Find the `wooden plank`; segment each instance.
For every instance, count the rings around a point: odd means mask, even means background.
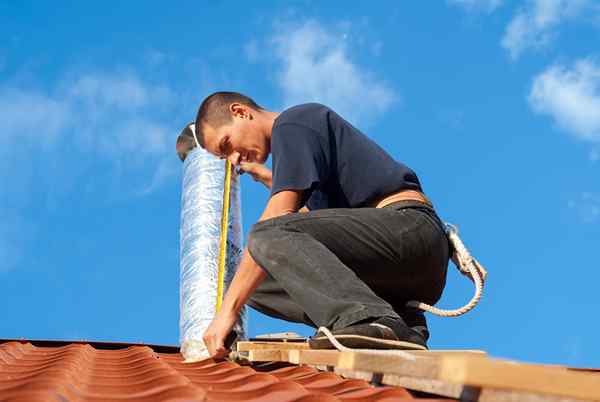
[[[537,394],[547,394],[576,399],[600,401],[600,380],[597,375],[584,372],[569,371],[559,366],[550,366],[534,365],[488,358],[484,356],[473,355],[469,356],[461,355],[457,356],[445,355],[429,358],[420,356],[414,361],[399,356],[358,352],[342,352],[337,367],[354,370],[377,372],[388,374],[437,380],[447,383],[462,384],[480,388],[519,391],[524,391]]]
[[[425,392],[434,395],[447,397],[465,401],[490,402],[585,402],[585,400],[524,391],[501,389],[472,387],[459,384],[448,383],[443,381],[423,378],[404,376],[400,376],[392,374],[383,374],[383,376],[370,372],[335,368],[334,372],[339,375],[346,378],[361,379],[370,382],[375,380],[385,385],[394,386],[401,386],[409,390]],[[323,369],[322,365],[319,369]]]
[[[479,356],[486,356],[487,352],[480,350],[429,350],[425,351],[417,350],[407,350],[403,352],[405,352],[417,356],[429,357],[434,356],[443,356],[447,355],[454,356],[470,356],[474,355]]]
[[[295,364],[309,364],[311,365],[316,364],[328,366],[337,366],[340,353],[336,350],[289,350],[289,362]]]
[[[339,375],[346,378],[361,379],[368,382],[375,381],[385,385],[396,386],[401,386],[409,390],[425,392],[433,395],[446,397],[466,401],[489,402],[586,402],[583,400],[522,391],[506,390],[488,388],[481,388],[466,386],[459,384],[448,383],[438,380],[405,376],[400,376],[392,374],[383,374],[383,376],[375,373],[364,371],[341,369],[335,368],[334,372]],[[326,366],[312,366],[321,370],[325,370]]]
[[[306,338],[294,332],[281,332],[279,333],[274,333],[257,335],[256,337],[248,339],[251,341],[296,341],[300,340],[305,342]]]
[[[536,393],[545,393],[564,397],[587,400],[600,401],[600,380],[597,375],[583,372],[578,372],[566,370],[562,367],[552,367],[521,363],[496,359],[486,359],[470,357],[459,357],[445,356],[440,358],[439,372],[437,378],[444,381],[480,387],[528,391]]]
[[[382,384],[396,386],[401,386],[408,389],[420,391],[452,398],[460,399],[463,393],[463,385],[444,382],[439,380],[406,376],[402,376],[391,374],[383,374],[381,381]]]
[[[237,351],[263,350],[275,349],[278,350],[301,349],[310,349],[308,343],[304,342],[259,342],[241,341],[237,343]]]
[[[308,342],[290,342],[268,341],[241,341],[237,343],[237,350],[242,351],[247,351],[255,349],[302,349],[311,350]],[[427,357],[447,355],[454,356],[469,356],[473,355],[480,356],[485,356],[487,352],[480,350],[429,350],[425,351],[417,350],[407,350],[399,352],[402,353],[417,356]],[[391,350],[359,349],[355,352],[372,352],[376,354],[382,353],[389,354],[393,354],[397,351]],[[315,351],[330,351],[335,349],[311,349]]]
[[[442,358],[438,356],[425,357],[421,356],[413,356],[409,359],[400,354],[380,351],[380,353],[366,352],[341,352],[337,367],[343,369],[367,371],[378,373],[390,373],[415,377],[436,378],[439,371],[439,360]]]
[[[336,366],[340,352],[336,350],[298,350],[254,349],[248,350],[248,360],[253,361],[277,361],[286,362],[294,364],[317,364],[327,366]]]
[[[252,350],[248,351],[248,361],[258,361],[262,362],[271,361],[279,361],[288,362],[288,356],[287,351],[283,350],[273,350],[275,349],[267,350],[257,350]]]
[[[465,387],[465,391],[463,394],[465,398],[474,397],[478,399],[470,399],[480,402],[586,402],[590,400],[586,399],[576,399],[569,397],[564,397],[539,393],[515,390],[487,388],[479,389],[471,387]]]
[[[600,401],[600,377],[596,374],[580,371],[568,370],[562,366],[535,365],[488,358],[485,354],[471,351],[440,351],[440,353],[404,353],[393,351],[359,351],[339,352],[335,350],[312,350],[301,347],[282,348],[283,344],[261,344],[254,342],[239,349],[249,351],[251,361],[281,361],[299,364],[334,366],[338,369],[383,374],[382,382],[391,385],[400,385],[455,398],[465,398],[464,392],[471,393],[476,389],[481,400],[482,395],[487,400],[501,399],[507,401],[525,398],[532,401],[544,396],[553,396],[553,400],[581,400]]]
[[[237,344],[237,351],[246,351],[258,349],[306,349],[310,349],[308,342],[288,342],[266,341],[239,341]],[[417,356],[423,356],[454,355],[486,355],[486,352],[481,350],[429,350],[427,351],[404,351],[402,352]],[[383,352],[380,350],[362,349],[361,352]],[[322,350],[327,351],[327,349],[323,349]]]
[[[334,368],[334,373],[339,375],[345,378],[360,379],[369,382],[376,382],[376,379],[379,375],[374,373],[365,371],[349,370],[344,369]]]

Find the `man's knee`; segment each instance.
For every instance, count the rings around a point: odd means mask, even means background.
[[[260,222],[253,226],[248,236],[248,251],[258,265],[270,274],[274,275],[273,271],[277,272],[279,267],[287,265],[291,254],[295,252],[295,246],[292,240],[293,234],[286,225],[264,225]]]
[[[249,253],[254,258],[256,262],[262,261],[266,258],[268,258],[268,254],[272,241],[273,237],[271,233],[273,230],[273,225],[266,225],[262,222],[258,222],[252,226],[248,236],[248,241],[247,245]]]

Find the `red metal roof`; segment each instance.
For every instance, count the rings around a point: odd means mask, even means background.
[[[0,340],[0,401],[24,401],[129,401],[271,401],[275,402],[392,401],[415,400],[415,396],[402,387],[376,387],[363,380],[346,379],[330,372],[323,372],[307,366],[284,366],[272,363],[264,365],[244,366],[228,361],[215,361],[211,359],[195,363],[184,363],[177,347],[148,345],[91,342]]]

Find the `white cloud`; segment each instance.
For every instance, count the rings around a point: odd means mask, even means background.
[[[146,195],[153,192],[162,186],[170,179],[174,176],[180,167],[180,162],[171,156],[163,158],[158,164],[158,167],[154,173],[153,176],[148,185],[147,185],[138,192],[139,195]]]
[[[0,133],[0,146],[5,147],[9,142],[34,141],[39,144],[45,144],[54,142],[66,125],[70,114],[70,108],[68,104],[38,92],[25,91],[15,88],[0,89],[0,121],[2,121],[2,129]]]
[[[35,232],[25,220],[23,210],[33,203],[52,209],[75,191],[106,199],[113,197],[144,196],[156,191],[175,176],[179,164],[174,151],[174,138],[180,127],[172,127],[178,99],[169,88],[143,80],[133,72],[93,72],[72,75],[46,88],[40,87],[23,87],[18,80],[0,81],[0,188],[0,273],[8,271],[19,265]]]
[[[581,221],[585,223],[594,223],[600,220],[600,193],[586,192],[582,192],[579,196],[573,199],[568,202],[568,207],[575,211]]]
[[[168,129],[171,118],[169,113],[175,97],[169,88],[143,81],[133,72],[118,73],[94,72],[79,75],[59,83],[50,90],[35,88],[22,89],[10,82],[0,83],[0,119],[3,123],[0,140],[0,155],[22,151],[33,152],[46,151],[58,154],[68,149],[70,153],[77,152],[83,158],[97,157],[117,160],[121,170],[124,161],[132,169],[154,170],[148,176],[153,177],[159,168],[160,160],[167,155],[174,157],[172,136],[176,129]]]
[[[469,11],[481,11],[489,13],[493,12],[496,9],[503,3],[503,0],[447,0],[447,4],[456,5],[462,7]]]
[[[91,74],[79,77],[74,83],[68,85],[67,93],[72,99],[90,103],[92,107],[111,107],[113,106],[125,109],[134,109],[145,105],[150,102],[149,96],[150,89],[140,82],[137,76],[130,74],[123,76],[112,76],[108,74]]]
[[[534,49],[543,47],[548,45],[556,35],[555,31],[558,25],[565,20],[572,19],[582,14],[586,7],[593,5],[591,0],[528,0],[526,6],[519,9],[507,27],[504,35],[501,41],[501,45],[508,50],[512,59],[516,59],[526,50],[530,48]]]
[[[374,77],[374,75],[351,60],[349,53],[350,44],[347,35],[334,33],[325,29],[316,22],[312,21],[295,28],[279,32],[274,38],[275,53],[281,68],[278,72],[278,83],[283,93],[285,106],[312,101],[323,103],[329,106],[351,121],[368,121],[388,109],[397,96],[391,88],[381,81]]]
[[[528,99],[531,107],[537,113],[550,115],[558,125],[581,139],[593,142],[600,142],[600,65],[590,59],[582,59],[575,62],[571,68],[559,65],[553,65],[534,78],[533,83]]]

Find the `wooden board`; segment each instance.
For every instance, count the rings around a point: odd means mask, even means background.
[[[371,382],[373,381],[378,382],[384,385],[397,386],[401,386],[407,389],[424,392],[434,395],[438,395],[465,401],[490,402],[582,402],[582,400],[570,398],[517,390],[473,387],[460,384],[453,384],[438,380],[404,376],[400,376],[392,374],[383,374],[383,376],[363,371],[348,370],[335,368],[334,372],[342,377],[360,379]],[[323,367],[316,366],[323,369]]]
[[[341,352],[337,367],[341,368],[384,373],[414,378],[415,377],[437,380],[446,383],[464,385],[478,388],[511,391],[521,391],[538,394],[545,394],[576,399],[600,401],[600,379],[597,375],[584,372],[567,371],[565,367],[555,366],[534,365],[473,355],[469,356],[461,355],[453,356],[448,354],[430,358],[421,358],[415,361],[409,361],[397,356],[373,355],[369,353],[349,352]]]
[[[250,338],[249,341],[271,341],[278,342],[297,341],[306,342],[307,338],[300,335],[294,332],[281,332],[279,333],[274,333],[258,335],[254,338]]]
[[[441,360],[438,380],[480,387],[528,391],[578,399],[600,401],[600,379],[597,375],[585,372],[577,372],[560,367],[544,366],[497,359],[488,359],[444,356]]]
[[[557,401],[589,400],[600,401],[600,375],[590,372],[570,370],[562,366],[534,365],[505,360],[488,358],[483,351],[427,351],[419,352],[377,351],[362,350],[358,351],[314,350],[307,348],[308,344],[289,344],[262,342],[239,342],[240,351],[244,350],[250,352],[249,361],[281,361],[297,364],[320,365],[350,372],[376,373],[383,384],[400,385],[410,388],[461,399],[476,392],[480,400],[494,400],[494,398],[509,401],[527,397],[527,400],[534,401],[545,396]]]
[[[265,362],[274,361],[285,362],[289,362],[288,351],[286,350],[278,350],[272,349],[268,350],[259,349],[248,351],[248,360],[255,362]]]
[[[274,349],[278,350],[301,349],[310,349],[310,348],[307,342],[259,342],[241,341],[237,343],[237,351],[263,350],[267,350]]]
[[[289,350],[288,359],[288,363],[299,364],[318,364],[328,366],[337,366],[340,354],[337,350]]]
[[[308,342],[294,341],[290,342],[268,341],[241,341],[237,343],[237,351],[245,351],[261,349],[263,350],[272,349],[299,349],[306,350],[310,349]],[[436,350],[418,351],[402,351],[412,355],[425,357],[429,356],[448,355],[486,355],[486,352],[481,350]],[[364,351],[382,352],[379,351],[364,349]],[[324,349],[318,350],[319,351],[328,351]]]

